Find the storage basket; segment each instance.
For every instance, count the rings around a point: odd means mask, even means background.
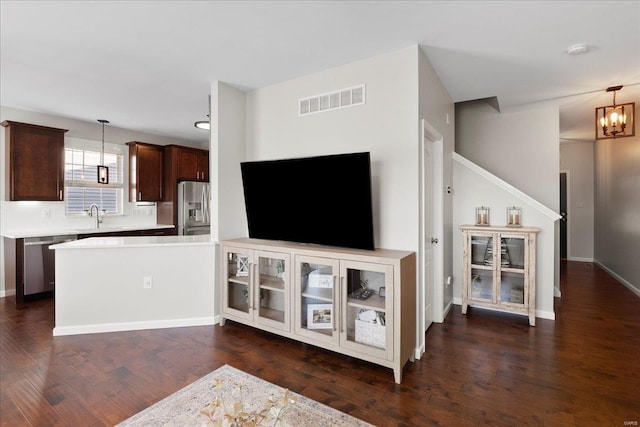
[[[377,322],[368,322],[357,319],[355,319],[355,341],[364,344],[383,349],[385,348],[385,332],[386,334],[385,326]]]

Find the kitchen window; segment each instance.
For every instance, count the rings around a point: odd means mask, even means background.
[[[95,151],[65,147],[65,202],[67,215],[81,214],[89,209],[90,205],[94,203],[108,214],[119,215],[123,213],[124,182],[123,177],[123,154],[104,152],[104,163],[109,169],[109,184],[97,184],[97,167],[100,163],[102,153]]]

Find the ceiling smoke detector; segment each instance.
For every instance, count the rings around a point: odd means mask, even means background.
[[[567,49],[567,53],[570,55],[577,55],[588,52],[588,48],[586,44],[576,44],[571,46]]]

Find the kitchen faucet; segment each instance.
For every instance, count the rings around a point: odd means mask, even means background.
[[[89,216],[93,217],[93,211],[95,206],[95,213],[96,225],[96,229],[97,227],[98,229],[101,222],[102,224],[103,218],[101,220],[99,213],[99,208],[97,204],[94,203],[90,205],[89,210]]]

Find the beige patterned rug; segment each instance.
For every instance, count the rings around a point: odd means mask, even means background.
[[[245,425],[310,427],[315,426],[338,426],[371,427],[372,425],[320,403],[243,372],[228,365],[224,365],[207,375],[119,424],[115,427],[154,426],[178,427],[195,426],[241,426]]]

